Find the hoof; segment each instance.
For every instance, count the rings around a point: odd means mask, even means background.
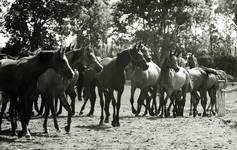
[[[161,118],[164,118],[163,114],[161,114],[157,117]]]
[[[48,134],[49,133],[47,129],[44,129],[44,134]]]
[[[16,136],[16,132],[12,132],[11,136]],[[0,129],[0,131],[1,131],[1,130]]]
[[[82,110],[79,114],[79,115],[83,115],[83,114]]]
[[[115,127],[117,126],[117,123],[114,119],[111,124],[114,128]]]
[[[61,133],[63,131],[61,129],[57,129],[56,131],[57,133]]]
[[[189,115],[190,116],[194,115],[190,112]]]
[[[58,116],[63,112],[57,112],[56,115]]]
[[[28,132],[25,136],[25,138],[30,139],[31,139],[31,134]]]
[[[93,116],[93,112],[92,114],[91,112],[87,114],[88,117]]]
[[[23,131],[19,131],[18,133],[18,137],[21,138],[23,135]]]
[[[119,127],[120,125],[119,121],[118,120],[116,126]]]
[[[65,130],[68,134],[70,131],[70,126],[65,126]]]
[[[135,109],[132,109],[132,112],[135,116],[136,114],[137,113]]]
[[[73,117],[75,115],[75,111],[73,111],[72,114]]]
[[[104,121],[104,123],[109,123],[109,119],[107,117]]]

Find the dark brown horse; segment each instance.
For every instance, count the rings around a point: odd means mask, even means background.
[[[119,113],[121,102],[121,98],[124,88],[125,80],[125,76],[124,71],[129,62],[132,62],[134,65],[139,66],[144,70],[148,70],[148,65],[147,65],[142,53],[139,48],[142,48],[142,43],[138,42],[140,43],[135,44],[131,49],[125,50],[117,54],[117,57],[115,57],[111,59],[103,59],[101,63],[104,67],[99,77],[100,87],[99,93],[101,101],[102,100],[103,101],[102,91],[104,93],[105,97],[105,111],[106,115],[105,122],[109,122],[109,110],[110,102],[112,99],[113,111],[113,115],[112,126],[118,126],[120,125],[119,120]],[[103,111],[102,109],[100,123],[103,123]],[[114,91],[117,91],[117,101],[114,97]]]
[[[16,125],[16,118],[15,120],[16,113],[16,109],[17,97],[19,97],[19,105],[18,105],[21,123],[22,125],[22,130],[19,135],[26,135],[26,137],[30,137],[30,134],[28,128],[27,129],[31,115],[33,101],[32,103],[31,99],[32,92],[36,90],[38,77],[49,68],[53,68],[56,72],[67,78],[71,78],[73,76],[73,72],[71,68],[68,63],[68,61],[65,55],[64,49],[60,49],[56,51],[43,51],[39,52],[36,56],[24,57],[18,60],[4,59],[0,60],[0,90],[5,92],[12,97],[10,97],[10,114],[12,129],[12,134],[15,135]]]

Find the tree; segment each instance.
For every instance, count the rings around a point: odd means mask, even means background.
[[[39,0],[35,1],[29,0],[15,0],[8,12],[5,16],[5,27],[7,31],[12,35],[8,43],[8,46],[11,46],[15,44],[19,44],[19,49],[24,48],[24,47],[32,51],[37,50],[39,46],[44,47],[52,48],[56,44],[55,33],[50,30],[58,25],[63,23],[64,19],[70,14],[73,9],[72,5],[66,2],[63,2],[51,0]]]

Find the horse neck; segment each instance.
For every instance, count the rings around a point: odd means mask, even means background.
[[[125,50],[127,51],[121,52],[124,54],[120,54],[117,58],[116,60],[118,68],[120,69],[118,70],[125,70],[125,68],[129,63],[131,60],[131,58],[129,57],[131,57],[129,53],[129,50]]]
[[[66,56],[70,65],[71,65],[73,69],[74,68],[77,66],[75,66],[77,63],[77,61],[80,62],[80,59],[79,61],[77,60],[82,58],[82,53],[83,55],[82,50],[75,50],[77,51],[73,50],[75,51],[70,51],[66,53]]]
[[[35,57],[28,58],[21,58],[23,59],[19,61],[24,61],[23,64],[24,62],[24,68],[28,69],[24,71],[28,71],[26,72],[23,73],[28,74],[27,76],[26,76],[28,81],[37,80],[39,76],[47,70],[47,69],[52,67],[53,66],[49,63],[43,62],[44,63],[40,62],[39,61],[39,60],[37,56],[33,56]],[[23,60],[25,59],[25,61]]]

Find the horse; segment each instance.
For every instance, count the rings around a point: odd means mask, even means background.
[[[103,65],[103,69],[99,76],[98,75],[99,85],[99,94],[101,102],[102,104],[103,102],[103,93],[105,97],[105,112],[106,114],[105,123],[108,123],[109,119],[109,108],[110,102],[112,99],[113,111],[113,115],[112,126],[120,126],[119,119],[119,113],[121,102],[121,97],[124,90],[125,78],[125,76],[124,71],[126,66],[131,62],[136,66],[140,66],[143,70],[147,70],[148,66],[144,57],[141,51],[140,50],[142,47],[142,43],[138,42],[131,48],[123,51],[117,54],[117,57],[103,59],[101,63]],[[101,110],[101,114],[100,123],[101,125],[103,122],[103,110]],[[117,102],[114,96],[114,91],[117,91]]]
[[[54,119],[54,124],[57,131],[59,131],[59,128],[57,122],[56,115],[54,107],[53,102],[54,99],[59,98],[62,105],[64,106],[68,113],[68,124],[65,128],[66,132],[69,132],[70,130],[71,116],[75,114],[75,100],[76,94],[74,90],[74,87],[78,79],[79,74],[77,70],[76,69],[74,70],[75,76],[69,80],[61,78],[54,70],[50,69],[43,74],[39,77],[38,82],[38,90],[41,94],[42,98],[45,103],[46,108],[45,109],[45,120],[43,125],[45,133],[48,133],[47,128],[47,120],[50,108]],[[98,62],[95,57],[94,52],[91,48],[86,48],[84,49],[69,51],[66,53],[69,63],[72,67],[73,68],[77,68],[75,67],[79,65],[78,64],[87,66],[92,64],[95,66],[96,70],[97,71],[102,69],[102,67]],[[66,94],[70,95],[71,101],[71,109],[70,106],[66,100]],[[62,107],[60,107],[60,108],[62,112]],[[71,110],[72,107],[72,112]]]
[[[208,111],[211,106],[210,112],[214,114],[214,116],[217,110],[216,105],[216,92],[218,89],[218,80],[224,80],[225,82],[225,83],[229,80],[233,80],[233,77],[225,72],[226,71],[220,70],[216,70],[215,68],[215,70],[217,73],[217,75],[211,74],[206,82],[204,87],[207,89],[210,98],[210,102],[208,107],[207,110]],[[189,54],[187,57],[187,65],[191,68],[193,68],[199,66],[197,59],[193,54]],[[191,96],[190,103],[190,113],[188,114],[192,115],[192,98]],[[202,98],[206,99],[206,93],[203,93],[204,97]],[[214,105],[215,107],[215,112],[213,109]]]
[[[16,125],[16,119],[14,119],[16,109],[17,99],[19,96],[19,100],[18,109],[19,107],[20,120],[22,125],[22,129],[18,136],[24,136],[31,137],[30,133],[28,129],[28,125],[30,120],[33,102],[31,100],[32,90],[35,91],[37,84],[37,80],[39,76],[49,68],[53,68],[56,72],[60,74],[66,78],[73,78],[73,72],[71,68],[68,63],[68,61],[65,55],[65,49],[60,48],[59,50],[55,51],[40,51],[37,55],[28,57],[24,57],[17,60],[8,59],[4,59],[0,60],[0,91],[6,92],[10,97],[10,116],[12,128],[12,135],[15,135]]]
[[[146,98],[147,102],[146,101],[147,105],[145,111],[146,112],[142,115],[144,116],[147,114],[147,110],[149,110],[150,115],[154,115],[153,111],[152,111],[154,108],[156,112],[157,111],[156,104],[156,96],[157,92],[158,80],[160,72],[160,67],[153,62],[150,54],[149,53],[147,48],[146,47],[142,49],[142,53],[143,53],[148,65],[149,66],[147,70],[143,71],[140,67],[134,66],[134,68],[131,75],[131,90],[130,101],[132,109],[132,113],[137,115],[140,113],[141,107],[145,98]],[[140,94],[138,100],[137,109],[136,111],[133,104],[134,102],[134,95],[136,88],[139,88],[140,90]],[[148,92],[149,91],[151,91],[151,96],[153,99],[153,101],[152,110],[150,108],[150,98]]]
[[[158,83],[160,87],[160,94],[161,94],[160,98],[160,102],[159,111],[161,108],[161,112],[160,117],[163,117],[164,114],[166,118],[168,115],[166,109],[166,104],[168,99],[177,91],[181,90],[182,92],[182,106],[181,104],[182,110],[185,104],[186,96],[186,92],[188,87],[190,83],[190,78],[189,74],[186,69],[182,68],[183,67],[178,67],[177,63],[177,59],[175,55],[174,54],[170,52],[168,56],[164,58],[164,62],[161,67],[161,70],[160,75],[158,81]],[[174,110],[176,111],[177,110],[176,105],[175,106]],[[166,93],[166,97],[164,99],[164,93]]]

